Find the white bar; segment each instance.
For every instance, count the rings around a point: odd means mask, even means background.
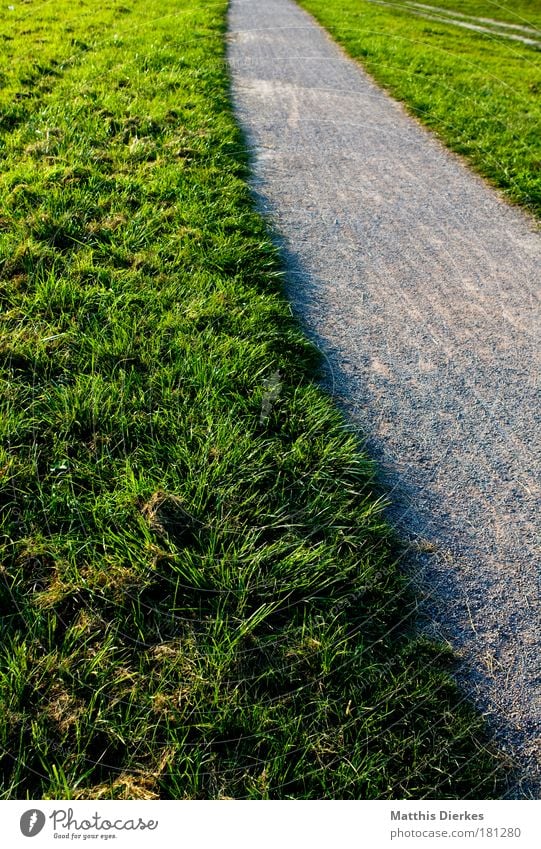
[[[388,849],[392,847],[511,847],[534,849],[541,847],[541,801],[450,802],[432,801],[410,802],[368,801],[65,801],[3,801],[2,806],[2,847],[60,847],[69,845],[129,847],[133,846],[200,849],[333,849]],[[25,836],[20,826],[21,818],[24,830],[29,831],[31,818],[33,835]]]

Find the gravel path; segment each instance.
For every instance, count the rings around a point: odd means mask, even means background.
[[[540,437],[536,414],[541,360],[539,302],[541,235],[527,216],[507,204],[414,121],[329,39],[322,29],[290,0],[231,0],[229,53],[236,109],[253,151],[254,187],[261,205],[283,240],[290,298],[306,329],[326,356],[328,385],[367,440],[394,491],[391,518],[411,544],[410,566],[420,583],[434,633],[450,640],[463,659],[458,677],[489,718],[503,745],[518,755],[526,778],[518,794],[538,793],[541,783],[541,575],[539,559]]]

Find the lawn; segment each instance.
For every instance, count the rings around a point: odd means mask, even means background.
[[[541,214],[541,50],[494,34],[475,32],[437,20],[426,20],[414,12],[428,11],[400,0],[384,5],[358,0],[302,0],[301,4],[325,26],[337,41],[418,118],[432,129],[453,150],[465,156],[478,171],[535,215]],[[537,0],[519,0],[511,5],[487,0],[426,0],[428,5],[470,16],[489,18],[536,30],[541,45],[541,3]],[[506,29],[513,34],[528,36],[524,31]]]
[[[246,186],[247,159],[231,110],[225,52],[226,1],[190,4],[189,0],[30,1],[2,10],[0,131],[0,345],[0,564],[0,777],[2,798],[489,798],[500,793],[503,772],[478,719],[451,683],[449,653],[414,635],[414,602],[397,565],[400,553],[382,519],[382,502],[371,463],[315,381],[317,357],[296,326],[282,292],[279,260]]]

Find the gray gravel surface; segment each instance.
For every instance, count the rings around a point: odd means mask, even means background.
[[[500,741],[520,762],[524,782],[513,791],[516,795],[538,794],[541,786],[541,582],[538,508],[540,501],[540,436],[537,418],[541,358],[539,308],[541,233],[527,215],[512,207],[410,117],[337,47],[311,17],[289,0],[231,0],[229,55],[236,109],[253,153],[254,187],[259,202],[281,238],[288,275],[288,293],[297,314],[326,357],[327,385],[365,439],[393,493],[390,517],[410,544],[409,568],[417,583],[430,632],[451,642],[461,659],[458,675],[464,690],[487,716]]]

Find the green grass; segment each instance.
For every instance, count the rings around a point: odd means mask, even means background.
[[[540,0],[426,0],[426,5],[440,8],[445,11],[458,12],[464,15],[484,18],[530,28],[541,28],[541,5]],[[409,0],[389,0],[393,3],[404,4]],[[425,0],[413,0],[413,2],[425,3]]]
[[[505,191],[509,198],[521,204],[537,216],[541,215],[541,52],[535,48],[494,36],[473,32],[440,22],[425,20],[400,7],[400,0],[393,7],[379,6],[364,0],[302,0],[301,4],[317,18],[354,58],[359,59],[369,72],[398,99],[404,102],[413,114],[435,131],[448,146],[468,159],[475,169]],[[465,13],[538,28],[541,36],[541,5],[538,0],[520,0],[512,5],[484,0],[426,0],[432,5]]]
[[[450,683],[450,656],[412,633],[413,603],[396,565],[397,551],[383,520],[372,467],[330,402],[313,382],[316,355],[298,331],[282,294],[278,259],[246,188],[247,166],[241,138],[232,118],[224,53],[226,2],[190,4],[187,0],[123,0],[115,3],[23,2],[3,18],[0,199],[1,372],[0,511],[1,529],[0,774],[2,798],[477,798],[498,795],[502,773],[478,720]]]

